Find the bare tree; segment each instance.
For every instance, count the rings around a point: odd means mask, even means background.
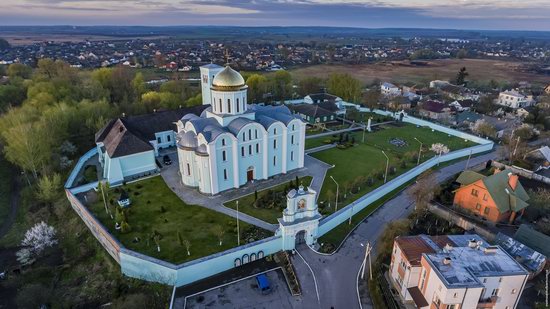
[[[411,187],[409,191],[410,197],[414,200],[415,206],[415,210],[421,209],[425,209],[429,203],[440,190],[440,187],[434,174],[430,169],[420,175],[417,179],[416,184]]]
[[[183,245],[185,246],[187,253],[188,256],[190,256],[190,252],[191,242],[189,240],[185,239],[183,241]]]

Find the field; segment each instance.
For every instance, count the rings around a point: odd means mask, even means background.
[[[269,223],[276,224],[278,223],[277,218],[282,218],[282,209],[277,207],[267,208],[258,208],[254,206],[255,198],[255,194],[252,194],[242,197],[237,200],[230,201],[225,203],[225,206],[236,210],[236,202],[239,201],[239,211],[247,214]],[[286,208],[286,199],[284,199],[284,195],[282,192],[288,186],[288,182],[274,187],[260,191],[258,193],[258,199],[264,196],[270,191],[277,192],[281,192],[282,197],[281,205],[284,205]],[[300,178],[300,183],[307,187],[311,183],[312,177],[308,176]]]
[[[438,79],[447,80],[454,78],[461,67],[466,67],[469,74],[468,79],[473,81],[486,82],[492,79],[499,81],[517,82],[522,81],[528,81],[547,85],[550,81],[550,76],[531,73],[521,71],[521,67],[529,63],[479,59],[442,59],[440,60],[431,60],[427,66],[393,65],[389,63],[362,64],[356,65],[315,65],[291,70],[291,74],[295,80],[299,80],[305,77],[314,76],[326,78],[333,73],[347,73],[358,79],[365,84],[369,84],[376,80],[387,81],[398,83],[414,82],[415,83],[427,83],[432,80]]]
[[[114,228],[115,222],[106,213],[102,200],[98,199],[88,207],[104,225],[123,245],[132,250],[154,257],[174,263],[180,263],[223,251],[237,246],[236,220],[223,214],[195,205],[187,205],[176,196],[167,186],[161,177],[155,177],[123,186],[124,190],[129,194],[132,202],[127,219],[132,231],[124,234]],[[258,229],[242,222],[240,224],[241,238],[245,239],[244,235],[252,229]],[[191,241],[190,255],[187,255],[186,248],[180,244],[178,232],[180,233],[181,239]],[[219,245],[218,235],[215,231],[215,227],[223,228],[222,245]],[[161,235],[159,253],[153,238],[155,232]],[[109,200],[117,200],[116,188],[110,191]],[[114,213],[114,207],[110,207],[112,212]],[[135,242],[136,236],[140,240]]]
[[[420,144],[414,140],[415,137],[425,144],[420,161],[424,161],[436,155],[428,150],[433,143],[441,142],[453,150],[469,147],[476,144],[455,137],[451,137],[446,134],[423,127],[419,128],[409,124],[403,124],[399,126],[389,125],[383,126],[383,129],[372,133],[365,133],[365,143],[362,143],[362,132],[352,133],[358,145],[344,150],[335,148],[311,154],[312,156],[335,167],[328,170],[320,195],[319,202],[331,202],[331,207],[321,206],[325,214],[334,212],[334,201],[328,201],[328,197],[334,198],[336,191],[336,186],[331,176],[338,182],[340,195],[339,208],[346,205],[383,184],[383,178],[375,175],[382,176],[385,170],[386,159],[382,151],[383,149],[389,158],[389,166],[395,168],[395,173],[389,172],[387,177],[388,181],[415,166],[416,162],[405,159],[407,153],[412,154],[418,154]],[[353,183],[359,176],[372,177],[374,182],[371,186],[364,185],[352,191]],[[391,138],[399,138],[407,144],[401,148],[388,143]],[[310,146],[318,139],[313,139],[306,144]]]

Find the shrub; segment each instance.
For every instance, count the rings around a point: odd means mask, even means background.
[[[121,233],[123,233],[123,234],[131,232],[131,227],[126,221],[122,221],[121,226]]]
[[[407,162],[404,160],[402,160],[400,164],[400,167],[404,169],[407,167]]]
[[[388,173],[391,175],[395,175],[397,170],[396,167],[392,166],[391,165],[388,169]]]
[[[166,209],[165,208],[162,204],[160,208],[161,213],[165,213],[166,211]]]
[[[327,139],[323,140],[323,143],[326,144],[332,144],[333,142],[333,140],[331,139]]]

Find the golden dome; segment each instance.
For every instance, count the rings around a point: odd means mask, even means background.
[[[226,66],[223,70],[216,74],[212,82],[212,89],[214,90],[227,91],[240,90],[246,87],[244,79],[241,74],[234,70],[230,66]]]

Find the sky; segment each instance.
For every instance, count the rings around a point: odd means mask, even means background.
[[[198,25],[265,26],[330,26],[376,28],[425,28],[511,30],[533,30],[550,31],[550,0],[369,0],[2,0],[3,4],[0,13],[0,25],[142,25],[153,26]]]

